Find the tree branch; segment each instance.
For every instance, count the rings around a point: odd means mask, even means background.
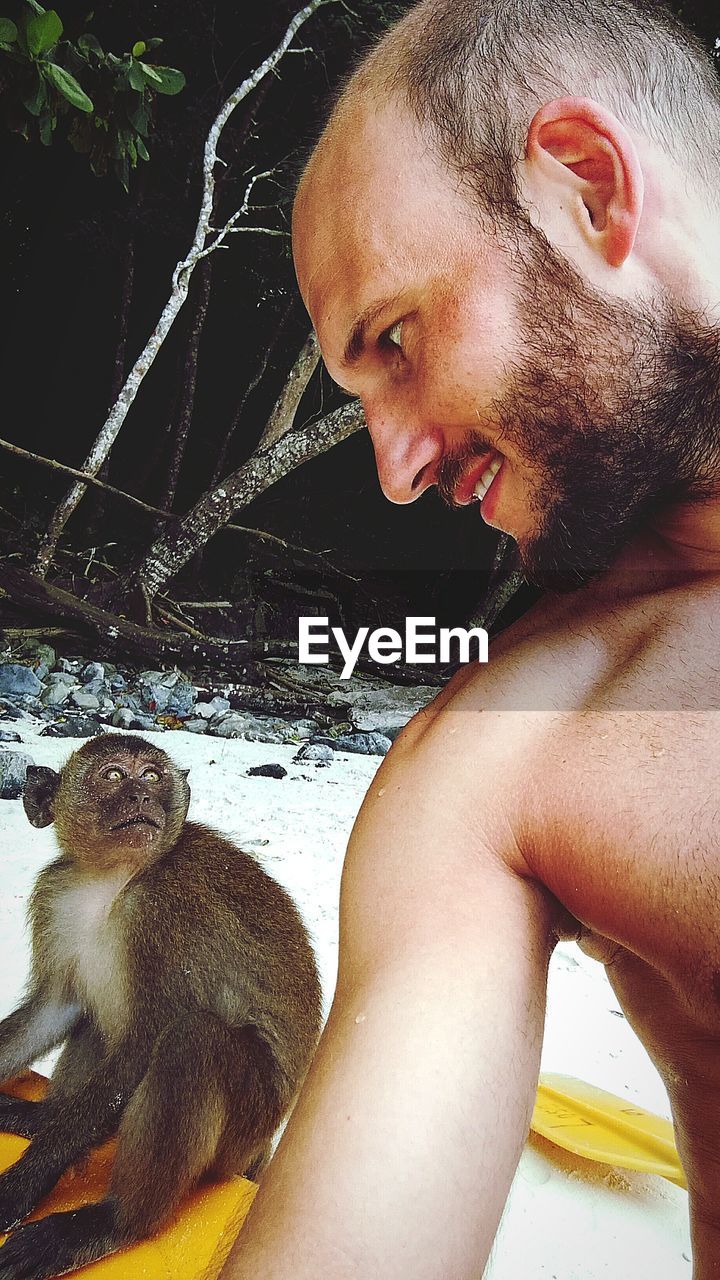
[[[302,397],[320,360],[320,350],[314,331],[311,331],[298,356],[266,424],[260,440],[260,446],[268,446],[276,442],[291,429]]]
[[[183,519],[164,532],[148,553],[133,578],[145,596],[151,601],[163,585],[182,568],[218,531],[229,523],[235,511],[247,505],[279,479],[309,460],[320,455],[366,425],[359,401],[351,401],[308,427],[287,433],[272,444],[260,447],[240,469],[202,497]]]

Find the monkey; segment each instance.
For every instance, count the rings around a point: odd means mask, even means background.
[[[27,992],[20,1006],[0,1023],[0,1081],[8,1081],[38,1057],[64,1042],[44,1100],[35,1103],[0,1093],[0,1130],[31,1139],[30,1146],[0,1178],[0,1230],[12,1232],[0,1252],[0,1280],[41,1280],[84,1265],[150,1235],[166,1221],[189,1190],[202,1180],[242,1173],[256,1178],[269,1160],[273,1137],[296,1097],[317,1044],[322,1000],[314,954],[302,920],[288,893],[248,854],[215,831],[186,819],[190,797],[187,775],[166,753],[138,735],[110,734],[84,742],[58,773],[46,767],[29,767],[23,798],[26,815],[36,828],[54,823],[60,856],[39,873],[29,904],[33,962]],[[66,1170],[115,1133],[118,1139],[107,1196],[96,1204],[22,1223]]]

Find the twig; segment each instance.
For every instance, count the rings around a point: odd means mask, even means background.
[[[48,468],[79,479],[86,485],[92,486],[127,502],[153,515],[176,519],[177,515],[152,506],[82,470],[77,469],[17,446],[4,439],[0,438],[0,447],[26,460],[35,462]]]
[[[107,493],[116,498],[134,506],[157,518],[176,521],[181,518],[178,514],[147,504],[124,491],[101,480],[85,472],[60,463],[53,459],[31,452],[0,438],[0,447],[29,461],[77,478],[89,485]],[[358,578],[334,566],[326,557],[326,553],[314,551],[283,539],[269,532],[234,523],[229,523],[224,527],[229,531],[247,535],[278,546],[291,553],[313,560],[319,560],[323,568],[334,575],[352,582],[359,582]],[[112,568],[103,562],[105,568]]]

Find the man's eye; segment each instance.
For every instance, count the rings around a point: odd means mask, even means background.
[[[393,325],[390,329],[386,331],[385,340],[402,351],[402,336],[403,322],[401,321]]]

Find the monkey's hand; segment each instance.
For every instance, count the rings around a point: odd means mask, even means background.
[[[71,1212],[57,1213],[24,1225],[15,1230],[0,1251],[0,1280],[45,1280],[79,1268],[115,1250],[120,1242],[116,1224],[115,1206],[112,1201],[106,1200]]]
[[[35,1137],[39,1131],[44,1110],[43,1103],[24,1099],[0,1092],[0,1132],[12,1134],[24,1138],[31,1139]]]

